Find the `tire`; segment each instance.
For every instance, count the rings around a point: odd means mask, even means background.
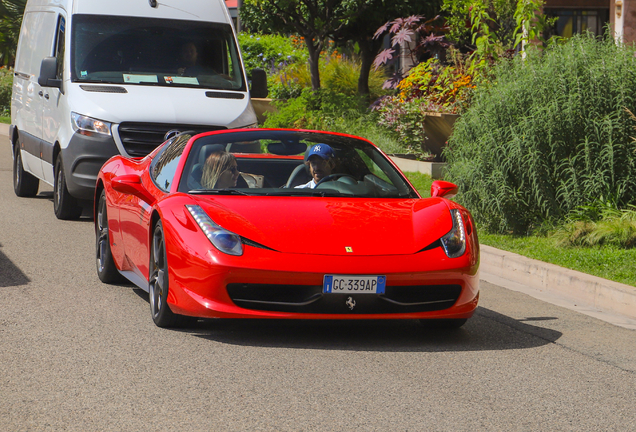
[[[83,209],[79,204],[77,199],[70,194],[66,185],[65,174],[61,155],[58,155],[55,166],[54,195],[54,211],[57,218],[63,220],[73,220],[77,219],[81,216]]]
[[[107,210],[105,192],[103,189],[100,195],[95,218],[96,252],[96,266],[99,279],[104,283],[110,284],[123,282],[124,278],[119,272],[116,267],[112,256],[107,215]]]
[[[13,182],[15,194],[19,197],[33,197],[37,195],[39,187],[39,179],[24,170],[21,158],[21,153],[19,145],[17,141],[15,145],[13,164]]]
[[[467,319],[420,319],[419,324],[425,328],[434,329],[457,329],[463,326],[467,321]]]
[[[158,327],[165,328],[173,327],[181,324],[180,316],[172,312],[167,302],[169,287],[169,271],[168,267],[163,229],[161,221],[157,221],[154,227],[150,252],[149,281],[149,292],[151,315],[154,322]]]

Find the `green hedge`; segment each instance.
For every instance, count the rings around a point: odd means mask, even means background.
[[[633,47],[616,46],[611,38],[600,41],[589,35],[575,37],[560,45],[555,44],[540,52],[530,52],[524,61],[520,56],[496,66],[491,85],[477,89],[471,106],[456,123],[445,154],[449,165],[445,178],[459,185],[460,193],[457,198],[472,211],[478,222],[489,231],[525,233],[549,220],[560,220],[574,208],[600,199],[620,207],[636,201],[636,152],[634,122],[626,109],[636,109],[636,60]]]
[[[11,102],[12,89],[13,79],[13,70],[5,67],[0,67],[0,116],[10,116]]]
[[[251,71],[255,68],[260,68],[266,70],[270,75],[287,65],[302,60],[306,57],[302,49],[297,49],[295,45],[289,37],[274,35],[264,35],[258,34],[240,33],[238,37],[243,59],[247,73],[251,76]]]

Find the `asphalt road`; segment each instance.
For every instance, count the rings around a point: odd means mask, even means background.
[[[480,306],[474,318],[458,331],[425,331],[414,322],[369,322],[203,321],[186,330],[162,330],[151,322],[147,295],[129,285],[109,286],[101,284],[95,272],[93,227],[91,218],[69,223],[54,218],[51,187],[44,187],[37,198],[21,199],[13,194],[10,149],[4,138],[0,145],[0,431],[32,430],[293,431],[553,430],[636,431],[636,331],[625,329],[483,282]]]

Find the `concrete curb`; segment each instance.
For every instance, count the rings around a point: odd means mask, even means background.
[[[494,280],[495,283],[507,280],[510,284],[521,285],[540,292],[556,294],[565,299],[573,302],[575,306],[584,306],[606,312],[620,315],[632,320],[636,320],[636,287],[630,286],[536,260],[481,244],[480,276],[487,281]]]
[[[430,162],[420,161],[402,158],[394,156],[389,156],[402,172],[417,172],[430,175],[434,179],[442,179],[446,164],[442,162]]]
[[[3,136],[8,137],[9,135],[9,131],[10,125],[8,124],[0,123],[0,135]]]

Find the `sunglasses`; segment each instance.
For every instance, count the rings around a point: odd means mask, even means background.
[[[225,170],[224,172],[229,171],[234,175],[238,173],[238,168],[236,165]]]

